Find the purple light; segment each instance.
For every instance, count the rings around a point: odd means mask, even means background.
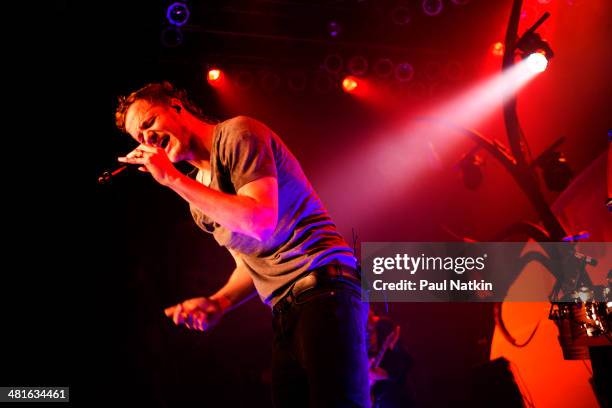
[[[341,27],[339,23],[335,21],[330,21],[327,26],[329,35],[334,38],[338,36],[339,35],[341,31]]]
[[[575,242],[581,240],[585,240],[589,238],[591,234],[587,231],[580,231],[578,234],[566,236],[562,240],[566,242]]]
[[[189,9],[185,3],[179,2],[175,2],[168,7],[166,15],[167,19],[170,24],[177,26],[181,26],[185,24],[189,19],[190,13]]]

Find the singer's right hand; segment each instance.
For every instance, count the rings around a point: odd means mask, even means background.
[[[224,308],[219,300],[205,297],[197,297],[182,302],[174,306],[169,307],[164,310],[166,316],[171,318],[176,325],[183,325],[190,329],[205,331],[216,325],[224,314],[227,307]]]
[[[123,163],[140,165],[139,170],[148,172],[152,175],[154,179],[162,185],[169,186],[173,182],[184,176],[174,167],[163,148],[140,144],[137,148],[123,157],[118,157],[118,161]]]
[[[128,153],[125,157],[122,157],[118,160],[121,162],[125,162],[125,161],[121,159],[130,159],[142,157],[143,152],[140,149],[141,145],[135,149]],[[144,172],[148,172],[148,169],[143,165],[139,165],[137,169],[140,171]]]

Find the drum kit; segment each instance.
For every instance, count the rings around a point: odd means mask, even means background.
[[[601,285],[581,286],[565,294],[561,299],[552,300],[549,317],[557,326],[559,330],[559,339],[565,360],[582,360],[589,359],[588,347],[612,345],[612,268],[607,274],[607,286]]]

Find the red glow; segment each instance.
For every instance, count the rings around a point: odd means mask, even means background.
[[[493,44],[492,49],[492,54],[499,57],[503,56],[504,52],[504,44],[501,42],[497,42]]]
[[[207,79],[210,84],[214,86],[219,85],[221,82],[223,78],[223,73],[220,69],[214,68],[208,71],[207,75]]]
[[[345,92],[350,93],[354,92],[358,87],[358,82],[356,78],[351,76],[348,76],[343,79],[342,83],[342,87]]]

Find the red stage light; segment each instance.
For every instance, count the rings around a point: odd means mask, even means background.
[[[492,54],[496,56],[503,56],[504,52],[504,44],[501,42],[497,42],[493,44],[492,49]]]
[[[213,68],[208,71],[207,75],[207,79],[210,84],[214,86],[220,83],[223,77],[223,74],[221,70],[216,68]]]
[[[342,83],[342,87],[345,92],[350,93],[356,90],[358,86],[358,82],[357,79],[351,76],[348,76],[343,79]]]

